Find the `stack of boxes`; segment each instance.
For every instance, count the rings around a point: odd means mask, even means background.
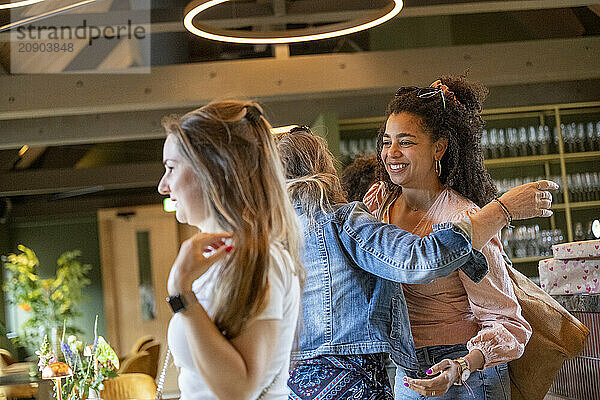
[[[554,245],[552,249],[553,253],[553,258],[541,260],[539,263],[539,268],[540,284],[543,290],[552,295],[591,294],[600,294],[600,240],[590,240],[588,241],[574,242]]]

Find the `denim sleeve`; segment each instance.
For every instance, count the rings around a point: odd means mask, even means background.
[[[393,225],[382,223],[372,216],[362,203],[351,203],[340,210],[338,221],[339,236],[343,246],[359,267],[372,274],[392,281],[413,284],[428,283],[440,277],[446,276],[459,268],[474,282],[479,282],[486,274],[488,270],[487,261],[482,253],[472,248],[470,235],[470,220],[466,219],[456,224],[448,223],[436,225],[432,234],[423,238],[405,231]]]

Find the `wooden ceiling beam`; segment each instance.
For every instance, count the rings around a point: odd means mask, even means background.
[[[270,102],[333,97],[346,93],[362,94],[387,93],[403,83],[424,84],[440,74],[470,69],[472,77],[490,86],[504,86],[543,82],[584,80],[600,78],[600,37],[585,37],[574,39],[560,39],[433,48],[426,48],[346,54],[332,54],[296,57],[228,61],[155,67],[150,74],[73,74],[0,76],[0,144],[24,140],[20,131],[10,131],[3,120],[52,117],[91,114],[101,119],[106,113],[176,109],[196,107],[216,98],[244,96]],[[118,130],[125,132],[115,121],[106,135]],[[65,131],[63,135],[85,135],[85,132],[69,133]]]

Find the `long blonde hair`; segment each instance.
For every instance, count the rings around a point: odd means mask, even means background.
[[[197,176],[205,212],[214,217],[223,229],[232,232],[235,250],[219,270],[215,286],[212,318],[219,329],[228,337],[236,337],[243,329],[245,324],[261,313],[268,303],[268,272],[271,267],[270,246],[271,242],[279,242],[289,251],[294,263],[292,272],[303,278],[303,269],[299,256],[301,232],[296,219],[296,214],[287,196],[282,165],[270,132],[271,126],[262,115],[262,110],[258,104],[247,101],[222,101],[210,103],[179,118],[169,117],[163,120],[163,125],[168,134],[176,136],[182,156],[189,161]]]

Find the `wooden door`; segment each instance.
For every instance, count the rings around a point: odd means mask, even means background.
[[[170,268],[177,254],[180,242],[177,222],[173,213],[167,213],[159,206],[141,206],[124,208],[99,210],[98,214],[100,234],[103,284],[108,340],[120,356],[126,355],[139,337],[152,334],[161,344],[161,355],[159,365],[159,374],[166,351],[166,337],[168,325],[172,312],[165,300],[167,294],[166,285]],[[164,390],[164,394],[177,393],[177,372],[172,366],[167,374]]]

